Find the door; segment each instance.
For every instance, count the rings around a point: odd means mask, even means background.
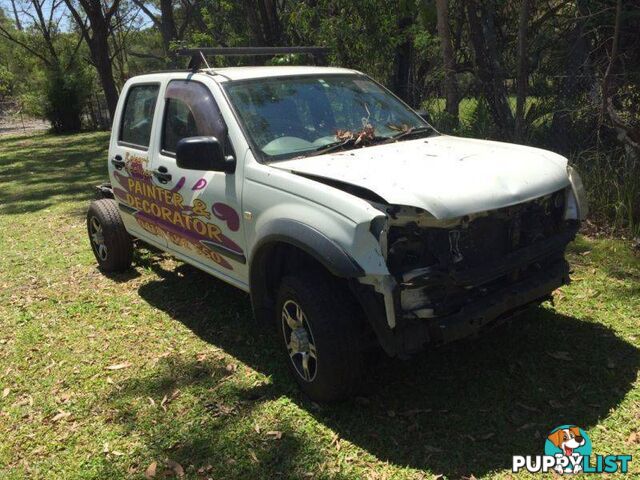
[[[159,140],[158,169],[166,175],[158,178],[171,193],[171,205],[162,210],[161,224],[166,233],[168,248],[194,264],[206,267],[223,276],[242,281],[246,280],[246,264],[243,228],[240,216],[240,193],[236,187],[242,183],[235,180],[240,171],[240,163],[234,173],[229,173],[182,169],[177,167],[175,155],[177,142],[183,138],[198,136],[214,136],[224,145],[225,155],[235,155],[227,133],[227,128],[213,95],[206,85],[192,80],[174,80],[168,83],[164,96],[162,131]]]
[[[166,246],[165,234],[155,226],[155,220],[160,212],[160,207],[155,200],[157,187],[151,174],[154,168],[154,150],[151,142],[154,119],[156,113],[160,88],[160,83],[131,84],[126,90],[124,103],[114,117],[119,119],[119,125],[114,125],[110,148],[109,173],[113,189],[126,229],[133,235],[162,247]]]

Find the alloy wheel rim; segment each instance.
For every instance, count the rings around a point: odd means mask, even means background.
[[[287,300],[282,307],[281,321],[285,344],[287,349],[290,360],[300,378],[307,382],[312,382],[316,376],[318,367],[316,345],[310,327],[305,314],[301,307],[294,300]]]
[[[103,229],[102,226],[96,217],[92,217],[89,223],[90,237],[96,253],[100,260],[105,261],[108,255],[108,251],[104,239]]]

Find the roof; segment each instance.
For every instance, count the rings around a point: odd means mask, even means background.
[[[234,67],[202,69],[195,72],[201,74],[210,75],[218,82],[222,83],[230,81],[287,76],[344,74],[355,74],[362,75],[362,73],[355,70],[331,67],[303,66],[248,66],[244,67]],[[188,78],[195,73],[188,70],[174,70],[170,71],[156,72],[134,76],[130,79],[135,81],[136,83],[143,82],[159,81],[164,79]]]
[[[330,67],[306,66],[247,66],[245,67],[233,67],[204,69],[200,72],[205,72],[222,77],[216,80],[222,81],[229,80],[233,81],[238,80],[286,76],[309,75],[336,74],[357,74],[361,73],[350,69]]]

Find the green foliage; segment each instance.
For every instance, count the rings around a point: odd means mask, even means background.
[[[54,133],[72,133],[80,131],[82,125],[81,116],[90,91],[91,81],[85,69],[78,68],[66,71],[58,69],[49,69],[45,89],[44,115],[51,123]]]
[[[594,218],[609,220],[615,228],[629,230],[633,236],[640,236],[640,163],[621,148],[611,151],[586,151],[576,156],[573,160],[582,175],[586,187],[592,213]]]
[[[82,125],[82,112],[91,89],[91,80],[95,73],[80,62],[79,58],[86,53],[86,47],[78,44],[78,34],[74,32],[63,32],[53,27],[51,31],[51,45],[56,54],[51,52],[40,31],[34,26],[19,31],[6,22],[2,25],[19,44],[0,36],[0,100],[4,91],[24,107],[24,113],[35,117],[46,118],[51,122],[52,130],[57,133],[79,132]],[[29,52],[39,52],[39,57]]]
[[[397,2],[386,0],[364,0],[357,2],[346,0],[320,0],[314,5],[303,2],[296,2],[288,14],[287,23],[290,36],[297,39],[300,44],[314,44],[328,46],[331,51],[330,60],[333,64],[364,71],[380,81],[388,82],[392,73],[394,49],[402,41],[404,33],[397,26],[398,14]]]
[[[494,138],[496,134],[496,128],[489,110],[488,102],[483,98],[482,98],[476,102],[475,107],[471,109],[468,121],[461,124],[460,135],[478,138]]]
[[[487,102],[483,99],[471,98],[466,98],[462,99],[459,105],[459,121],[457,125],[453,118],[445,111],[445,100],[440,97],[424,102],[422,107],[428,111],[433,125],[437,129],[443,133],[468,137],[491,139],[495,137],[496,133],[496,128],[489,111]]]
[[[15,81],[15,77],[13,73],[4,65],[0,65],[0,101],[12,94],[13,89]]]

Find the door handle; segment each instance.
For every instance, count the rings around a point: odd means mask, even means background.
[[[153,174],[160,182],[161,183],[166,183],[172,180],[172,175],[168,172],[166,167],[160,166],[157,170],[153,170]]]
[[[125,162],[120,155],[116,155],[111,161],[111,162],[117,170],[121,170],[125,166]]]

